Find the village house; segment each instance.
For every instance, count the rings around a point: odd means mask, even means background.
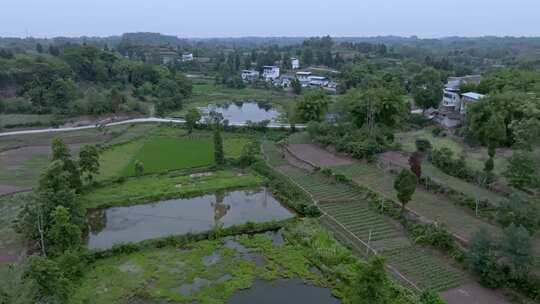
[[[264,66],[263,69],[263,78],[267,81],[273,81],[280,77],[280,71],[279,67],[275,66]]]
[[[250,69],[251,70],[243,70],[241,74],[242,81],[243,80],[249,82],[250,82],[254,81],[258,79],[260,74],[259,73],[258,71]]]
[[[485,95],[473,92],[462,93],[461,96],[460,113],[465,115],[468,105],[480,101],[481,99],[485,97]]]
[[[291,66],[293,70],[299,69],[300,67],[300,62],[298,58],[293,58],[295,57],[291,58]]]
[[[312,87],[319,87],[319,88],[323,87],[327,87],[330,81],[329,81],[327,77],[319,76],[310,76],[308,77],[309,81],[309,85]]]
[[[301,83],[302,87],[306,87],[308,86],[310,81],[309,78],[312,74],[311,72],[305,72],[301,71],[296,73],[296,77],[299,81]]]
[[[192,60],[194,60],[194,58],[192,53],[183,53],[181,58],[182,62],[194,61]]]

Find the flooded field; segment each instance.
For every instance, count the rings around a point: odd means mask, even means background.
[[[220,113],[223,115],[224,119],[237,123],[244,123],[248,121],[255,122],[260,122],[266,120],[273,122],[277,121],[280,114],[278,111],[265,104],[253,102],[238,102],[236,103],[230,103],[218,105],[210,105],[200,109],[203,113],[207,114],[212,111]]]
[[[256,188],[257,189],[241,190],[215,193],[192,198],[168,200],[147,204],[124,207],[117,207],[94,211],[89,215],[90,227],[87,244],[90,249],[106,249],[111,247],[115,244],[130,242],[134,242],[171,235],[185,234],[190,232],[194,233],[207,231],[218,225],[225,227],[252,222],[263,222],[291,218],[295,215],[281,205],[265,188]]]
[[[253,303],[264,304],[272,304],[276,303],[285,304],[308,303],[313,304],[338,304],[342,302],[332,296],[330,290],[312,285],[307,284],[300,279],[296,278],[294,279],[281,279],[273,281],[255,280],[251,288],[239,291],[225,303],[230,304],[249,304]]]

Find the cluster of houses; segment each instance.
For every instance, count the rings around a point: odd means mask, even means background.
[[[167,48],[160,48],[159,53],[160,59],[161,57],[162,64],[166,65],[177,62],[186,62],[193,61],[194,57],[192,53],[186,52],[181,54],[177,52],[174,50]]]
[[[267,82],[270,82],[276,86],[280,86],[284,88],[288,88],[291,87],[293,80],[297,79],[303,88],[322,88],[331,91],[335,91],[337,87],[337,84],[326,77],[322,76],[312,75],[312,72],[306,71],[299,71],[294,74],[289,74],[281,75],[279,66],[264,66],[262,70],[262,74],[258,71],[254,69],[243,70],[241,73],[241,78],[246,82],[252,82],[261,79]],[[294,71],[300,69],[300,61],[296,58],[291,58],[291,66]]]
[[[468,76],[456,77],[449,77],[443,89],[443,95],[441,103],[438,109],[430,109],[425,113],[442,125],[450,128],[459,126],[462,122],[467,111],[467,107],[471,104],[478,102],[486,95],[474,92],[461,92],[460,87],[461,83],[470,84],[479,84],[481,80],[481,75],[466,75]]]

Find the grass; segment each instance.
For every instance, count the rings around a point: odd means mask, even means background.
[[[433,147],[439,149],[443,147],[446,147],[453,151],[455,157],[459,157],[460,155],[464,155],[468,166],[479,171],[483,170],[485,161],[488,159],[487,149],[483,147],[477,147],[473,148],[466,145],[461,138],[452,135],[448,135],[444,137],[439,136],[437,137],[433,136],[430,128],[425,128],[425,129],[395,134],[395,141],[401,144],[402,150],[408,152],[412,152],[416,151],[415,141],[418,139],[426,139],[430,141]],[[508,162],[506,158],[496,154],[494,161],[495,162],[494,173],[500,176],[506,169],[508,165]]]
[[[501,235],[501,229],[478,218],[468,211],[461,207],[454,205],[446,196],[434,194],[427,191],[420,187],[417,187],[412,199],[407,205],[408,208],[423,216],[428,219],[445,225],[448,230],[466,240],[470,240],[473,234],[482,228],[484,228],[494,236]],[[335,167],[336,171],[345,175],[353,180],[360,185],[367,187],[387,198],[396,201],[396,193],[393,187],[395,176],[390,173],[383,172],[374,165],[370,164],[359,163],[359,164]]]
[[[0,199],[0,255],[6,254],[7,255],[13,255],[18,256],[22,251],[24,247],[24,241],[22,237],[15,232],[13,225],[18,213],[21,209],[24,201],[28,194],[17,194],[17,195],[2,197]]]
[[[116,183],[93,189],[81,198],[86,208],[101,208],[119,205],[127,205],[168,198],[172,198],[192,195],[231,188],[259,186],[264,180],[260,177],[249,173],[241,174],[238,172],[229,170],[227,171],[217,171],[208,176],[197,176],[183,175],[179,176],[163,175],[149,175],[137,178],[130,178],[121,183]]]
[[[21,127],[28,126],[49,126],[54,117],[55,116],[46,114],[45,115],[33,114],[2,114],[0,117],[0,128],[8,127],[21,126]]]
[[[501,201],[506,200],[506,198],[494,192],[487,189],[465,181],[461,179],[451,176],[443,172],[428,162],[424,162],[422,165],[422,174],[429,177],[440,184],[445,185],[457,191],[461,192],[470,197],[477,198],[481,200],[488,200],[492,205],[497,206]]]
[[[0,184],[26,188],[31,188],[37,185],[42,170],[45,169],[50,161],[50,156],[43,154],[37,154],[24,161],[16,166],[9,166],[4,160],[0,159]]]

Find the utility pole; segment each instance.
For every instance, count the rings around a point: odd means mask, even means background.
[[[366,257],[368,256],[370,247],[370,243],[372,235],[372,229],[370,229],[369,234],[367,246],[366,251]]]

